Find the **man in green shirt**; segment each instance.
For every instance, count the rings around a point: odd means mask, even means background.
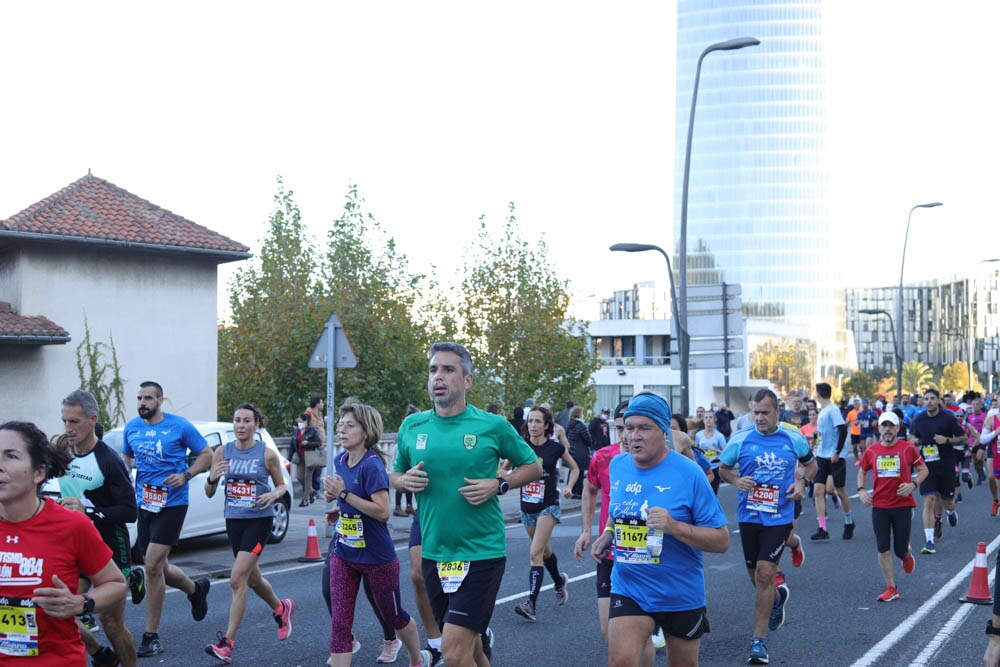
[[[498,496],[541,477],[542,469],[530,447],[503,416],[490,414],[467,403],[466,394],[473,381],[472,359],[465,347],[454,342],[432,344],[429,352],[428,391],[435,408],[409,416],[399,429],[397,455],[391,480],[395,489],[417,493],[423,553],[422,568],[431,605],[442,631],[442,658],[449,667],[489,666],[480,638],[489,623],[505,567],[506,554],[505,527]],[[497,476],[499,461],[506,458],[516,468],[506,479]]]

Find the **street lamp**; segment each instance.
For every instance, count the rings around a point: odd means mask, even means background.
[[[680,242],[679,246],[680,314],[678,325],[684,329],[680,334],[680,352],[682,360],[681,376],[682,392],[681,396],[682,412],[686,417],[689,413],[689,401],[688,394],[689,374],[688,363],[690,340],[687,334],[687,222],[688,192],[693,130],[702,62],[707,55],[714,51],[723,51],[736,50],[761,44],[757,38],[744,37],[713,44],[706,48],[698,58],[695,77],[687,136],[681,198]]]
[[[858,313],[869,315],[884,315],[888,318],[895,351],[895,355],[897,367],[896,406],[900,405],[902,393],[902,358],[892,315],[887,310],[881,309],[859,309]]]
[[[680,358],[681,382],[681,410],[687,416],[687,384],[688,350],[679,342],[684,340],[687,335],[686,322],[682,323],[678,316],[678,301],[675,289],[673,273],[669,254],[657,245],[634,243],[617,243],[608,248],[612,251],[629,252],[657,251],[663,256],[667,264],[670,290],[672,314],[677,327],[678,339],[678,354]]]
[[[914,206],[909,212],[905,234],[901,260],[900,276],[897,299],[897,320],[900,324],[899,338],[898,343],[899,347],[898,354],[900,362],[897,378],[897,390],[901,389],[902,381],[902,361],[905,347],[905,324],[903,320],[903,274],[905,263],[905,256],[908,239],[908,235],[913,211],[919,208],[931,208],[944,205],[940,202],[932,202]]]

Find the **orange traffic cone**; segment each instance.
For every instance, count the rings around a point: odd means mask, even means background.
[[[298,562],[322,562],[323,559],[320,552],[318,540],[316,524],[314,519],[310,518],[308,526],[306,552],[304,556],[298,559]]]
[[[993,601],[989,588],[988,579],[988,569],[986,553],[986,546],[985,542],[978,542],[972,577],[968,591],[964,597],[960,598],[960,602],[977,604],[982,605],[991,605]]]

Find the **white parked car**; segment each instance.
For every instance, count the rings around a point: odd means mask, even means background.
[[[212,499],[205,496],[204,487],[208,474],[207,470],[193,477],[189,484],[189,505],[180,537],[184,539],[226,532],[224,513],[224,493],[216,493]],[[274,505],[275,514],[269,539],[271,543],[281,542],[286,536],[289,526],[289,514],[295,498],[291,475],[291,464],[281,453],[265,428],[257,431],[257,436],[278,453],[282,467],[282,472],[287,490],[285,496]],[[232,422],[192,422],[212,449],[235,440]],[[104,433],[103,441],[121,455],[123,443],[123,428],[119,427]],[[52,479],[43,489],[45,495],[58,495],[58,482]],[[135,544],[136,528],[134,523],[129,525],[130,540]],[[190,456],[192,463],[195,456]]]

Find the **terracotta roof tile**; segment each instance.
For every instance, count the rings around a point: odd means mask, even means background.
[[[44,316],[20,316],[12,308],[10,303],[0,301],[0,342],[12,339],[51,339],[53,343],[64,343],[69,341],[70,337],[67,331]]]
[[[249,256],[248,247],[147,201],[103,179],[88,175],[0,223],[0,231],[32,235],[53,235],[63,241],[71,241],[73,237],[89,241],[132,244],[181,250],[208,251]]]

